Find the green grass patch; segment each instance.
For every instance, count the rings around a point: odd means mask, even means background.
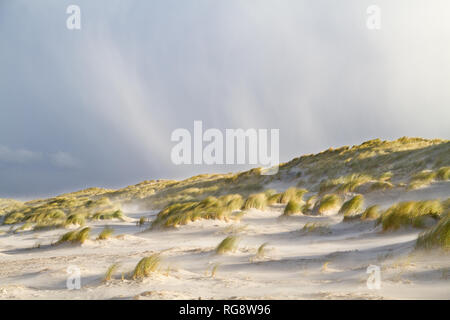
[[[259,194],[254,194],[249,196],[245,202],[243,206],[244,211],[252,208],[260,210],[265,210],[267,206],[267,197],[265,193],[257,193]]]
[[[381,215],[380,205],[373,205],[369,207],[363,212],[363,213],[361,217],[362,220],[374,220],[378,219]]]
[[[92,228],[86,227],[85,228],[68,232],[61,236],[57,243],[55,244],[60,244],[69,242],[72,243],[83,244],[89,237],[89,236],[91,229]]]
[[[291,187],[284,191],[281,195],[280,199],[280,203],[286,204],[291,200],[298,202],[299,202],[303,201],[303,197],[308,191],[305,189],[300,189],[293,187]]]
[[[326,234],[330,234],[331,232],[330,228],[326,225],[321,223],[309,222],[305,224],[301,230],[304,233],[317,233],[322,235]]]
[[[401,202],[392,206],[381,215],[380,220],[384,231],[392,230],[396,230],[403,226],[412,226],[417,228],[421,228],[425,226],[424,222],[427,217],[430,218],[438,219],[444,211],[442,203],[438,200],[426,200],[424,201],[411,201]]]
[[[211,196],[200,201],[196,201],[172,204],[166,207],[158,213],[157,217],[152,223],[151,228],[160,227],[175,227],[189,223],[201,219],[215,219],[228,221],[237,217],[234,211],[238,211],[243,205],[243,200],[241,196],[236,194],[232,194],[230,195],[225,195],[218,198]]]
[[[320,201],[318,206],[318,210],[317,210],[320,215],[337,212],[341,208],[342,202],[341,198],[338,195],[334,194],[325,194]]]
[[[222,240],[216,248],[215,251],[218,254],[224,254],[230,252],[234,252],[237,248],[239,241],[240,238],[237,236],[229,236]]]
[[[364,197],[361,195],[357,195],[352,198],[344,203],[339,211],[340,214],[342,214],[347,217],[348,216],[353,216],[358,214],[362,212],[364,205]]]
[[[450,180],[450,167],[442,167],[436,171],[436,179],[444,181]]]
[[[102,230],[97,239],[98,240],[105,240],[109,238],[110,238],[114,231],[114,229],[110,227],[107,226]]]
[[[266,249],[265,249],[268,244],[267,242],[266,242],[262,244],[258,247],[256,255],[257,258],[263,258],[266,254]]]
[[[275,193],[277,194],[270,195],[267,199],[267,205],[271,205],[279,203],[281,203],[281,199],[282,193]]]
[[[157,271],[161,262],[161,258],[159,254],[153,254],[153,255],[146,257],[145,257],[139,261],[134,270],[132,274],[132,278],[133,280],[137,280],[142,279],[149,276],[152,273]]]
[[[109,209],[105,210],[99,211],[93,214],[92,219],[93,220],[109,220],[116,219],[123,220],[124,216],[122,210],[112,210]]]
[[[433,182],[436,176],[436,172],[434,172],[429,170],[425,170],[416,174],[411,178],[407,187],[407,190],[412,190],[420,188],[427,186]]]
[[[286,216],[302,213],[302,206],[298,201],[294,200],[290,200],[285,207],[283,215]]]
[[[75,214],[70,214],[67,218],[65,222],[65,226],[74,225],[84,226],[86,222],[85,217],[85,215],[78,213],[73,213]]]
[[[384,181],[378,181],[371,184],[370,189],[370,191],[384,191],[389,190],[395,187],[394,186],[392,183]]]
[[[103,281],[106,282],[111,281],[113,278],[114,274],[117,270],[119,266],[119,264],[115,263],[108,267],[108,268],[104,276]]]
[[[381,182],[385,182],[389,181],[393,177],[393,173],[391,171],[387,171],[380,175],[380,176],[378,180]]]
[[[336,179],[327,180],[321,183],[319,187],[319,192],[324,193],[332,191],[340,193],[354,192],[361,186],[374,180],[370,175],[364,174],[351,174],[349,175],[340,177]]]
[[[416,248],[421,249],[429,249],[440,248],[446,250],[446,251],[450,250],[450,214],[447,213],[435,226],[421,234],[418,238],[416,244]]]

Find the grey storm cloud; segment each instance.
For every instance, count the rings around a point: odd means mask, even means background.
[[[36,152],[24,149],[12,149],[6,146],[0,145],[0,163],[6,164],[17,165],[21,165],[25,166],[34,165],[40,162],[51,164],[57,167],[66,168],[74,168],[80,166],[80,161],[68,153],[60,151],[54,153],[44,154],[40,152]]]
[[[349,1],[341,2],[329,0],[305,1],[296,0],[264,1],[259,0],[197,1],[168,0],[160,1],[49,1],[2,0],[0,8],[0,196],[29,197],[53,194],[91,186],[118,187],[152,178],[179,178],[202,172],[235,171],[241,167],[176,166],[170,162],[171,132],[178,128],[192,129],[194,120],[202,120],[205,127],[224,128],[280,128],[280,160],[285,161],[305,153],[317,152],[332,146],[357,144],[372,138],[393,139],[406,135],[433,138],[449,138],[450,100],[450,41],[449,4],[447,0]],[[381,30],[373,31],[366,28],[367,7],[375,3],[381,8]],[[66,9],[72,3],[81,7],[81,30],[68,30]]]

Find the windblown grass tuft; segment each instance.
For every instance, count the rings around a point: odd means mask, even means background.
[[[215,219],[227,221],[231,219],[240,219],[238,215],[232,213],[239,210],[243,205],[243,200],[241,196],[237,194],[229,194],[218,198],[210,196],[200,201],[192,201],[188,202],[171,204],[159,212],[156,219],[152,223],[151,227],[153,228],[161,226],[166,227],[176,227],[180,225],[184,225],[190,222],[196,221],[200,219]]]
[[[374,220],[378,219],[381,215],[380,206],[378,205],[373,205],[369,207],[363,212],[363,213],[361,217],[362,220]]]
[[[93,220],[105,220],[118,219],[123,220],[124,215],[121,209],[118,210],[104,210],[96,212],[92,217]]]
[[[107,226],[102,230],[97,239],[98,240],[105,240],[107,239],[113,234],[114,230],[113,228]]]
[[[302,205],[298,202],[295,200],[289,200],[285,208],[283,215],[286,216],[302,213]]]
[[[287,203],[291,200],[293,200],[297,202],[299,202],[303,201],[303,197],[308,191],[305,189],[298,189],[294,187],[290,187],[292,188],[289,188],[281,194],[280,201],[280,203]]]
[[[105,274],[103,281],[106,282],[111,281],[113,278],[114,274],[118,268],[119,266],[119,264],[115,263],[108,267],[108,268]]]
[[[447,251],[450,250],[450,215],[448,212],[435,226],[421,234],[418,238],[416,244],[416,248],[423,249],[430,249],[439,248],[443,249]]]
[[[281,198],[282,194],[280,193],[275,193],[277,194],[270,195],[267,199],[267,205],[271,205],[276,204],[281,202]]]
[[[433,182],[436,176],[436,173],[427,169],[416,174],[411,178],[409,183],[407,187],[407,190],[412,190],[420,188],[427,186],[432,182]]]
[[[425,222],[427,218],[439,219],[444,210],[442,203],[438,200],[427,200],[423,201],[413,201],[401,202],[392,206],[382,214],[379,221],[380,221],[384,230],[396,230],[403,226],[412,226],[417,228],[421,228],[425,226]]]
[[[61,237],[56,244],[60,244],[68,242],[73,243],[83,244],[89,237],[90,232],[92,228],[86,227],[85,228],[68,232],[61,236]]]
[[[65,223],[66,226],[71,225],[75,225],[84,226],[86,222],[85,220],[85,216],[83,214],[75,213],[70,215],[69,215],[66,220]]]
[[[224,254],[228,252],[232,252],[235,251],[238,245],[239,241],[239,237],[235,236],[229,236],[222,240],[216,248],[215,251],[218,254]]]
[[[246,210],[253,208],[260,210],[265,210],[267,205],[267,197],[265,193],[257,193],[259,194],[254,194],[249,196],[245,202],[243,209]]]
[[[436,174],[436,178],[439,180],[441,180],[445,181],[450,180],[450,167],[441,167],[441,168],[437,170]]]
[[[332,213],[337,213],[341,206],[342,202],[341,198],[338,195],[334,194],[328,194],[323,196],[318,205],[318,212],[320,215],[324,215]]]
[[[321,183],[319,187],[319,192],[322,193],[333,191],[340,193],[354,192],[361,186],[374,180],[370,175],[364,174],[351,174],[349,175],[340,177],[340,178],[328,180]]]
[[[265,249],[268,244],[266,241],[265,243],[264,243],[258,247],[256,255],[257,258],[263,258],[266,254],[266,249]]]
[[[322,235],[326,234],[330,234],[331,232],[330,228],[325,224],[319,223],[309,222],[305,224],[301,230],[304,233],[317,233]]]
[[[344,215],[345,216],[353,216],[358,214],[362,212],[364,204],[364,197],[361,195],[357,195],[352,198],[344,203],[339,211],[339,213]]]
[[[133,280],[142,279],[149,276],[152,273],[157,271],[159,266],[161,262],[161,259],[159,254],[153,254],[153,255],[146,257],[145,257],[139,261],[134,270],[132,274],[132,278]]]

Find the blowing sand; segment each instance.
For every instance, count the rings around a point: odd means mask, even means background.
[[[152,220],[158,212],[127,212],[128,220],[88,223],[92,228],[90,239],[82,245],[50,245],[68,230],[26,231],[15,234],[8,233],[9,226],[0,226],[0,299],[372,299],[450,299],[450,256],[437,252],[418,252],[413,249],[420,229],[408,228],[393,232],[384,232],[372,221],[342,222],[342,216],[294,216],[280,219],[284,206],[275,204],[269,211],[251,210],[238,222],[203,220],[175,229],[159,231],[149,231],[135,224],[142,215]],[[377,202],[385,207],[400,200],[448,197],[448,183],[406,193],[376,193],[366,197],[366,205]],[[162,260],[160,271],[143,280],[131,281],[128,275],[140,259],[154,253],[161,253]],[[236,252],[218,256],[214,250],[220,241],[232,234],[239,236],[240,241]],[[66,283],[70,265],[80,269],[81,290],[68,290]],[[368,289],[368,265],[380,266],[381,289]],[[94,240],[106,225],[115,229],[113,237],[104,241]],[[120,264],[111,282],[103,282],[105,271],[114,263]],[[263,255],[257,256],[257,248],[267,242]],[[306,231],[303,227],[308,224],[322,227]]]

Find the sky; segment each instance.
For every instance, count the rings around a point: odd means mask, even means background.
[[[297,0],[194,0],[142,0],[50,1],[0,0],[0,196],[24,199],[47,196],[94,186],[118,188],[149,179],[182,178],[204,172],[232,172],[243,170],[242,166],[175,165],[171,161],[171,133],[179,127],[193,131],[193,121],[202,120],[204,128],[260,128],[280,130],[280,160],[284,162],[303,154],[319,152],[330,147],[359,144],[372,138],[395,139],[404,136],[448,139],[450,135],[450,2],[446,0],[344,1],[322,0],[307,1]],[[81,30],[70,30],[66,28],[67,8],[72,3],[81,8]],[[379,30],[369,30],[366,25],[369,5],[377,5],[381,10]]]

